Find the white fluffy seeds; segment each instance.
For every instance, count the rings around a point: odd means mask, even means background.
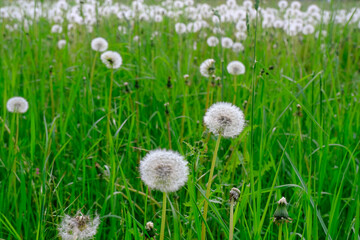
[[[204,122],[207,127],[214,135],[218,135],[221,133],[222,136],[226,138],[231,138],[235,137],[241,133],[244,128],[245,124],[245,118],[243,112],[236,106],[226,102],[219,102],[212,105],[207,111],[204,117]]]
[[[93,239],[97,231],[97,229],[100,223],[100,219],[98,215],[92,220],[89,216],[85,215],[83,215],[79,212],[73,217],[68,216],[70,215],[65,215],[58,229],[59,231],[59,236],[60,236],[62,240],[84,240]]]
[[[237,75],[244,74],[245,72],[245,68],[244,64],[239,61],[234,61],[230,62],[227,66],[227,71],[232,75]]]
[[[215,71],[215,60],[213,59],[208,59],[204,61],[200,66],[200,72],[202,76],[206,77],[210,77]]]
[[[28,103],[24,98],[20,97],[12,97],[14,98],[10,98],[7,102],[7,110],[10,112],[25,113],[28,109]]]
[[[152,150],[141,160],[140,165],[140,173],[142,181],[150,188],[164,192],[174,192],[180,189],[187,182],[188,174],[188,170],[187,161],[185,161],[183,156],[176,152],[169,150]]]
[[[101,53],[101,58],[102,62],[106,65],[107,68],[114,69],[119,69],[122,64],[122,58],[119,53],[112,51],[107,51],[102,54]]]
[[[91,47],[94,51],[98,51],[101,52],[106,51],[108,47],[108,42],[103,38],[99,37],[94,39],[91,41]]]

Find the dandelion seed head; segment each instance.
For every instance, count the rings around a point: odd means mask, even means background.
[[[114,69],[119,69],[122,64],[122,58],[120,54],[116,52],[112,51],[107,51],[101,54],[101,59],[104,64],[105,64],[107,68]]]
[[[208,46],[213,47],[217,46],[219,43],[218,37],[217,39],[215,36],[210,36],[207,40],[207,42]]]
[[[245,72],[245,68],[244,64],[239,61],[234,61],[230,62],[227,66],[227,71],[232,75],[237,75],[244,74]]]
[[[24,113],[28,110],[28,103],[25,98],[19,97],[11,97],[7,102],[7,106],[6,104],[7,109],[9,112]]]
[[[54,25],[53,25],[51,29],[51,33],[61,33],[63,29],[62,30],[62,26],[56,24]]]
[[[238,42],[237,42],[233,44],[232,48],[233,52],[238,53],[244,50],[244,48],[243,44],[242,44]]]
[[[245,125],[245,118],[243,112],[236,106],[230,103],[224,102],[219,102],[212,105],[207,111],[204,117],[204,122],[207,127],[214,135],[218,135],[221,133],[222,136],[226,138],[231,138],[235,137],[240,134],[243,130]]]
[[[100,223],[100,219],[98,215],[93,219],[91,219],[88,215],[84,215],[80,212],[78,212],[74,217],[68,216],[70,215],[65,215],[58,229],[59,233],[59,236],[64,240],[86,240],[91,239],[96,235],[97,229]]]
[[[202,76],[206,77],[210,77],[215,71],[215,60],[213,59],[208,59],[204,61],[200,66],[200,72]]]
[[[187,182],[188,174],[188,170],[187,161],[185,161],[183,156],[178,153],[174,151],[168,150],[152,150],[141,160],[140,165],[140,172],[141,178],[146,185],[153,189],[158,190],[162,192],[174,192],[180,189]]]
[[[221,40],[222,47],[225,48],[231,48],[233,44],[233,40],[232,39],[227,37],[223,37]]]
[[[287,9],[288,3],[286,0],[282,0],[278,2],[278,5],[281,10],[284,10],[286,7]]]
[[[308,24],[304,26],[302,30],[302,32],[304,35],[308,35],[314,33],[315,29],[313,25],[309,24]]]
[[[63,49],[66,45],[66,40],[62,40],[64,39],[60,40],[59,40],[57,44],[57,45],[59,49]]]
[[[181,34],[182,34],[186,33],[187,27],[184,23],[176,23],[175,25],[175,29],[176,33]]]
[[[91,48],[95,51],[102,52],[106,51],[108,47],[108,42],[103,38],[99,37],[94,39],[91,41]]]

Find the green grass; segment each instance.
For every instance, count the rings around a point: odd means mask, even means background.
[[[216,138],[205,133],[202,121],[205,111],[208,80],[200,75],[199,66],[206,58],[216,59],[216,75],[221,76],[220,48],[211,49],[199,34],[177,35],[174,31],[175,20],[165,18],[163,23],[136,23],[130,35],[122,35],[117,31],[118,19],[101,20],[91,34],[81,27],[70,33],[50,34],[51,24],[44,19],[31,26],[28,33],[6,31],[4,22],[0,24],[0,135],[0,239],[58,239],[57,227],[64,214],[74,215],[79,209],[92,215],[99,213],[102,222],[95,239],[142,239],[146,221],[152,221],[160,234],[162,193],[148,189],[142,182],[138,171],[139,161],[148,150],[170,147],[164,103],[168,102],[171,140],[171,147],[185,156],[189,163],[190,173],[187,185],[177,192],[168,195],[165,239],[200,239],[203,207],[212,154],[215,148]],[[270,32],[252,23],[247,38],[244,42],[245,50],[240,55],[224,48],[224,88],[210,86],[211,102],[233,100],[233,78],[226,71],[227,62],[238,59],[246,65],[246,73],[238,78],[236,105],[244,111],[248,125],[241,135],[233,139],[222,139],[218,154],[210,198],[207,226],[208,239],[227,239],[229,232],[229,192],[233,186],[241,190],[240,200],[234,208],[234,239],[277,239],[279,230],[272,217],[279,199],[284,195],[289,203],[288,210],[293,222],[283,226],[282,231],[285,239],[344,239],[359,239],[359,199],[360,117],[359,91],[360,31],[351,24],[345,27],[333,24],[323,26],[329,33],[327,37],[319,40],[310,35],[302,38],[286,36],[281,30]],[[90,41],[99,35],[109,41],[109,49],[120,53],[123,59],[123,66],[114,72],[112,99],[111,136],[107,135],[107,111],[111,72],[97,56],[92,89],[89,85],[90,71],[96,53],[90,49]],[[19,116],[18,151],[15,144],[16,132],[16,115],[6,111],[6,102],[12,96],[22,96],[29,101],[29,112]],[[56,45],[59,39],[67,39],[70,44],[60,51]],[[137,46],[132,40],[133,35],[141,36],[141,45]],[[184,74],[190,74],[191,87],[185,84]],[[151,41],[155,29],[162,34]],[[172,88],[167,88],[168,77],[171,77]],[[126,91],[124,82],[129,82],[130,92]],[[197,42],[197,50],[193,49],[193,41]],[[233,30],[226,27],[228,34]]]

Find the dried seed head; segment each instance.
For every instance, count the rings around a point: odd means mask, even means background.
[[[274,221],[276,225],[280,224],[284,222],[291,222],[292,220],[289,216],[287,210],[287,204],[288,204],[285,197],[283,197],[277,202],[278,204],[276,211],[275,209],[274,216]]]
[[[170,88],[168,89],[172,88],[171,78],[169,75],[167,83],[167,88]]]
[[[80,212],[79,212],[73,217],[68,216],[70,215],[65,215],[58,229],[59,231],[59,236],[64,240],[71,240],[75,239],[82,240],[92,239],[96,233],[100,222],[99,216],[97,216],[93,219],[91,219],[88,215],[84,215]]]
[[[230,192],[230,201],[233,199],[235,203],[239,198],[240,196],[240,190],[237,188],[232,188]]]
[[[204,61],[200,66],[200,72],[202,76],[206,77],[210,77],[215,71],[215,60],[213,59],[208,59]]]
[[[150,221],[146,223],[145,228],[147,235],[146,234],[145,239],[149,239],[153,238],[156,234],[156,232],[154,228],[154,223]]]
[[[168,102],[164,104],[165,108],[165,114],[168,115],[169,113],[169,102]]]

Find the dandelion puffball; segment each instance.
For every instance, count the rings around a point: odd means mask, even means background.
[[[219,43],[218,37],[217,39],[215,36],[211,36],[207,39],[207,43],[209,47],[214,47],[218,45]]]
[[[232,48],[233,52],[238,53],[242,51],[244,51],[244,47],[243,44],[239,43],[241,42],[237,42],[233,44]]]
[[[223,37],[221,40],[222,47],[225,48],[231,48],[233,44],[233,40],[232,39],[227,37]]]
[[[234,61],[230,62],[227,66],[227,71],[232,75],[237,75],[244,74],[245,72],[245,68],[244,64],[239,61]]]
[[[206,77],[210,77],[210,75],[212,75],[215,71],[215,60],[213,59],[208,59],[204,61],[200,66],[200,72],[202,76]]]
[[[142,181],[150,188],[164,192],[174,192],[180,189],[187,181],[188,175],[188,171],[187,161],[185,161],[183,156],[178,153],[174,151],[168,150],[151,150],[140,162],[140,173]]]
[[[119,69],[122,64],[122,58],[119,53],[112,51],[107,51],[101,54],[101,58],[102,62],[106,65],[107,68],[114,69]]]
[[[24,113],[28,110],[28,103],[25,98],[19,97],[11,97],[7,102],[7,106],[6,104],[7,109],[9,112]]]
[[[224,102],[219,102],[212,105],[207,111],[204,117],[204,122],[206,126],[209,130],[211,132],[215,135],[219,135],[221,133],[222,136],[226,138],[231,138],[235,137],[240,134],[243,130],[245,125],[245,118],[243,112],[236,106],[230,103]]]
[[[59,40],[57,44],[57,45],[59,49],[63,49],[66,45],[66,40],[62,40],[64,39],[60,40]]]
[[[59,236],[64,240],[85,240],[92,239],[96,235],[97,229],[100,223],[100,219],[98,215],[93,219],[86,215],[84,216],[79,212],[73,217],[68,216],[70,215],[65,215],[58,229],[59,233]]]
[[[91,41],[91,48],[95,51],[101,52],[106,51],[108,47],[108,42],[103,38],[99,37],[94,39]]]

